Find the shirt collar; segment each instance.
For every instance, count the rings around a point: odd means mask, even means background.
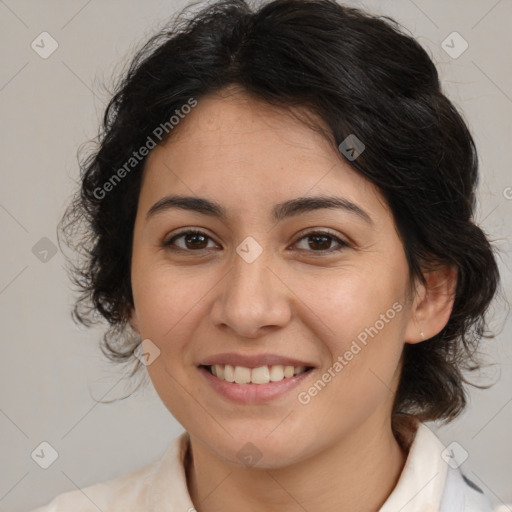
[[[404,446],[408,451],[406,462],[397,484],[379,512],[437,512],[439,509],[448,467],[441,457],[444,446],[434,433],[423,423],[414,420],[410,420],[402,425],[401,439]],[[195,510],[188,490],[184,463],[190,440],[189,433],[185,431],[175,439],[158,463],[147,497],[147,509],[152,512],[191,512]]]
[[[404,424],[406,431],[405,435],[413,439],[409,443],[407,459],[397,484],[379,512],[438,512],[439,510],[447,473],[447,465],[441,457],[444,446],[439,439],[424,423],[412,419]]]
[[[152,512],[191,512],[195,511],[187,486],[186,475],[184,463],[190,441],[189,433],[185,431],[178,437],[172,443],[158,464],[154,478],[147,496],[147,502],[148,510]]]

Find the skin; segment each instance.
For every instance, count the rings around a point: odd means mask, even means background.
[[[444,327],[450,315],[455,281],[453,270],[442,268],[427,275],[428,286],[417,285],[411,294],[407,262],[392,215],[378,189],[356,172],[321,134],[286,113],[230,88],[218,94],[202,97],[165,144],[151,151],[146,163],[134,231],[131,275],[134,303],[131,324],[143,339],[151,339],[161,353],[147,368],[154,387],[168,410],[191,435],[191,460],[186,469],[188,489],[198,512],[265,511],[375,511],[383,504],[397,483],[407,455],[391,431],[391,408],[398,380],[404,343],[416,343],[434,336]],[[198,373],[196,365],[205,357],[224,352],[286,355],[314,363],[317,368],[298,388],[268,403],[236,404],[216,393]],[[311,387],[367,326],[371,326],[397,301],[403,308],[306,406],[298,402],[297,394]],[[293,198],[323,194],[340,196],[355,203],[371,217],[373,224],[343,209],[320,209],[275,222],[269,217],[273,205]],[[170,193],[208,198],[221,204],[229,214],[227,222],[196,212],[171,208],[146,220],[147,211],[159,200]],[[234,249],[249,235],[264,249],[261,255],[249,265]],[[236,455],[247,442],[253,443],[262,455],[255,467],[245,467]],[[198,229],[210,238],[189,241],[184,236],[175,241],[176,252],[161,245],[184,228]],[[334,252],[339,245],[334,238],[323,242],[304,235],[309,231],[327,231],[350,245]]]

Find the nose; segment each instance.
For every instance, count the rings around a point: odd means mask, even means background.
[[[226,330],[231,330],[237,337],[252,338],[257,338],[269,332],[284,327],[290,320],[292,315],[291,310],[290,292],[279,276],[271,261],[271,257],[265,257],[265,250],[258,258],[250,263],[246,261],[235,252],[232,270],[225,276],[218,290],[218,294],[211,311],[212,320],[217,327]]]

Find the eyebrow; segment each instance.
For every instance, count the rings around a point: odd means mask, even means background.
[[[278,222],[290,217],[321,209],[340,209],[350,213],[354,214],[372,226],[374,224],[369,214],[358,205],[347,199],[334,196],[315,196],[313,197],[301,197],[289,200],[275,205],[272,211],[271,216],[274,221]],[[180,209],[195,212],[227,221],[228,214],[225,208],[218,203],[205,198],[189,196],[170,195],[164,197],[155,203],[149,210],[146,215],[147,220],[158,214],[171,209]]]

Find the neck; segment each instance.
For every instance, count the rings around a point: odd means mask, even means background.
[[[406,454],[394,436],[390,424],[379,425],[369,422],[327,449],[294,465],[276,469],[245,468],[220,460],[192,437],[186,468],[188,489],[197,512],[233,512],[241,510],[248,512],[296,510],[331,512],[375,512],[382,506],[396,485],[406,460]]]

